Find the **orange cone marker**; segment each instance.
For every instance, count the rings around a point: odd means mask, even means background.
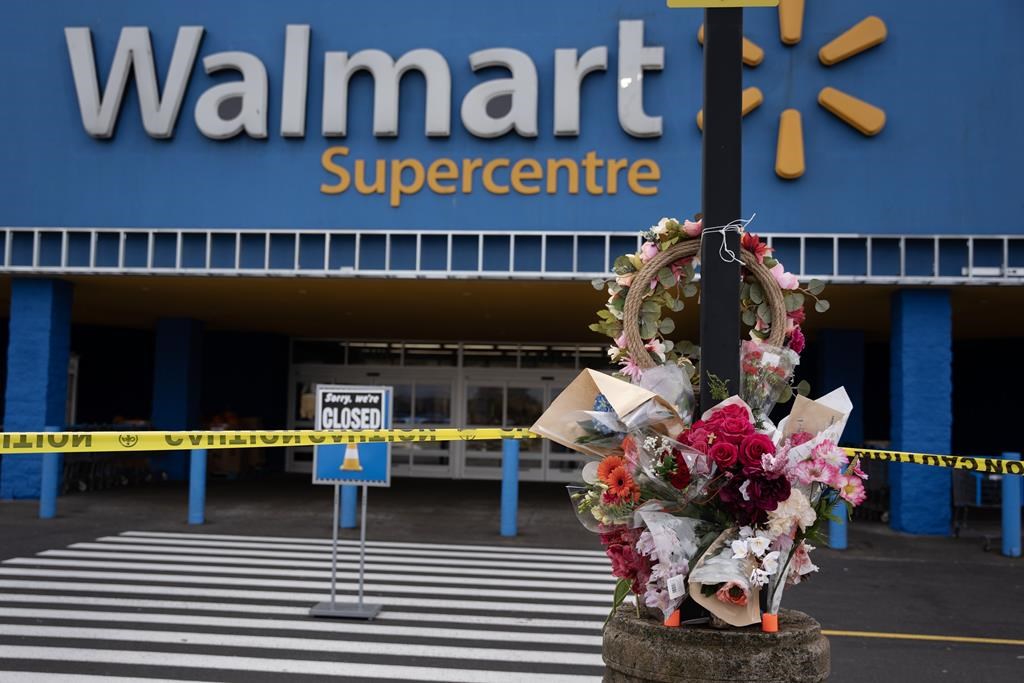
[[[676,609],[667,619],[664,620],[664,625],[667,627],[676,627],[680,626],[680,610]]]
[[[774,633],[778,632],[778,614],[770,614],[766,613],[762,615],[762,631],[766,633]]]

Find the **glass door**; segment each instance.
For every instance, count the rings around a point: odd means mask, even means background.
[[[541,375],[537,372],[507,371],[500,376],[484,372],[469,374],[464,378],[464,424],[467,428],[478,427],[530,427],[569,381],[562,373]],[[530,439],[520,441],[520,478],[529,481],[571,481],[579,470],[579,461],[568,450],[542,439]],[[458,471],[460,477],[472,479],[500,479],[502,448],[501,441],[468,441],[461,444],[461,466]]]

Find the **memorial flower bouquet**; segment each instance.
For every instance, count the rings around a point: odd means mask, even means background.
[[[642,248],[615,261],[615,278],[605,282],[611,297],[592,328],[613,338],[608,357],[620,367],[615,377],[586,371],[589,390],[581,391],[582,376],[558,397],[533,430],[596,458],[582,469],[583,485],[568,487],[576,514],[585,527],[599,534],[617,581],[612,612],[632,593],[638,610],[655,609],[669,624],[684,600],[693,599],[718,621],[738,627],[758,623],[772,631],[786,585],[799,584],[818,569],[810,558],[827,520],[863,502],[865,476],[856,461],[850,462],[838,443],[852,406],[841,388],[817,400],[808,400],[806,387],[791,384],[805,342],[801,329],[807,297],[813,298],[818,312],[828,310],[828,302],[818,297],[824,285],[814,281],[805,287],[774,258],[771,249],[754,234],[742,234],[743,260],[740,311],[751,337],[740,348],[741,379],[734,396],[723,381],[710,386],[718,403],[698,415],[691,379],[699,362],[699,348],[686,342],[674,344],[664,337],[675,328],[670,318],[661,319],[661,310],[681,311],[683,298],[696,295],[695,255],[672,261],[677,254],[692,255],[698,250],[680,243],[700,238],[702,222],[664,219],[643,234]],[[775,425],[768,416],[776,404],[794,401],[788,416]],[[633,324],[638,328],[642,346],[626,338]]]

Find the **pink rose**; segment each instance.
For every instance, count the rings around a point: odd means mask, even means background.
[[[642,261],[645,262],[655,257],[659,252],[658,245],[652,242],[644,242],[642,247],[640,256]]]
[[[740,606],[746,606],[748,599],[748,589],[735,581],[729,581],[716,591],[716,598],[723,603],[732,604]]]
[[[708,441],[711,434],[712,433],[702,426],[692,428],[684,435],[686,439],[685,443],[698,452],[706,454],[709,453],[710,445]]]
[[[799,286],[799,282],[797,277],[791,273],[785,271],[781,263],[778,263],[769,270],[780,287],[785,290],[796,290]]]
[[[737,446],[748,436],[754,432],[754,427],[745,416],[743,417],[728,417],[718,423],[718,427],[717,431],[720,438],[728,442]]]
[[[689,237],[694,238],[699,236],[703,229],[703,221],[702,220],[695,222],[688,220],[684,220],[682,227],[682,231]]]

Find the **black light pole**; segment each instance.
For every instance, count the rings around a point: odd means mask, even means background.
[[[739,8],[705,9],[703,71],[703,101],[702,201],[704,228],[721,226],[739,218],[741,210],[741,126],[743,9]],[[739,263],[724,261],[720,254],[723,236],[732,253],[739,255],[739,235],[735,232],[705,234],[701,249],[701,267],[702,293],[700,322],[701,370],[700,408],[705,411],[712,406],[710,374],[727,383],[728,394],[739,392],[739,352],[740,320],[738,307],[740,288]]]

